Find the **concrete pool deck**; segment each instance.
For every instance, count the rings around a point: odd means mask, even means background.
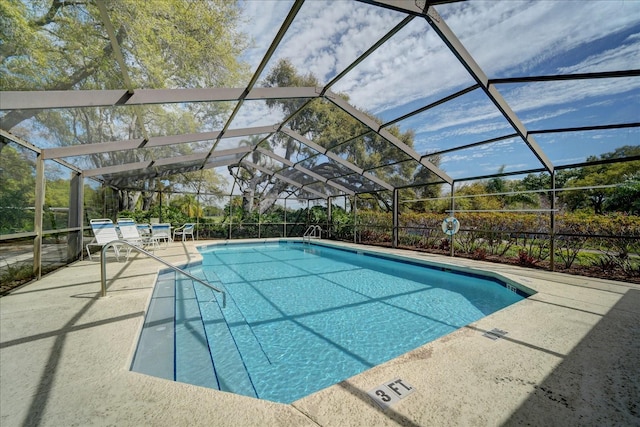
[[[0,426],[76,426],[97,425],[132,426],[441,426],[558,425],[567,426],[640,425],[640,285],[576,276],[393,249],[365,247],[369,250],[411,256],[418,259],[494,271],[537,291],[535,295],[458,330],[442,338],[289,405],[269,402],[143,375],[128,370],[157,272],[165,266],[138,253],[127,262],[116,262],[111,253],[107,264],[108,296],[100,299],[100,262],[81,260],[20,288],[0,299]],[[413,393],[383,411],[366,392],[397,377],[414,387]],[[202,259],[195,247],[215,241],[175,242],[155,253],[175,266]],[[496,327],[508,333],[495,341],[483,335]]]

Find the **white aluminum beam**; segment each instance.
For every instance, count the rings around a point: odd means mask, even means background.
[[[459,2],[465,0],[357,0],[362,2],[378,6],[413,15],[423,15],[427,5],[443,4]]]
[[[140,169],[146,169],[152,165],[152,161],[145,161],[143,162],[129,163],[118,165],[104,167],[100,168],[90,169],[83,171],[84,177],[91,177],[103,175],[120,173]]]
[[[209,161],[201,168],[204,169],[208,169],[226,166],[237,163],[238,159],[240,158],[235,158],[233,159],[229,159],[219,160]]]
[[[295,166],[293,162],[285,158],[280,156],[273,152],[257,146],[256,151],[257,151],[277,161],[290,167],[291,167]]]
[[[139,148],[143,145],[147,148],[163,146],[183,143],[204,141],[216,139],[220,136],[221,131],[208,132],[163,136],[151,137],[147,143],[143,144],[144,139],[138,139],[106,142],[51,148],[42,150],[45,159],[53,159],[118,151],[129,150]],[[242,136],[246,136],[274,132],[274,126],[259,126],[261,127],[242,128],[229,130],[221,137],[222,139]]]
[[[141,162],[128,163],[100,168],[90,169],[83,171],[85,176],[90,177],[101,175],[118,173],[158,166],[165,166],[182,163],[203,160],[207,157],[208,153],[197,153],[192,155],[164,158],[154,161],[150,160]],[[252,147],[239,147],[233,149],[223,150],[213,153],[216,155],[209,158],[213,160],[231,155],[236,155],[235,161],[241,158],[240,154],[243,154],[252,150]]]
[[[197,160],[203,161],[206,157],[208,153],[198,153],[194,154],[176,157],[171,157],[163,158],[155,160],[153,166],[164,166],[181,163],[192,162],[199,161]]]
[[[41,148],[5,130],[0,128],[0,136],[6,138],[6,139],[15,143],[36,153],[41,155]]]
[[[129,140],[117,141],[89,144],[84,144],[69,146],[43,149],[43,154],[45,159],[57,159],[67,157],[73,157],[118,151],[130,150],[138,148],[144,140],[141,138]]]
[[[2,91],[0,98],[0,110],[74,108],[108,106],[124,106],[150,104],[235,101],[242,99],[246,90],[242,88],[191,88],[189,89],[138,89],[132,94],[127,90],[79,90],[57,91]],[[272,87],[253,89],[243,98],[249,100],[295,98],[314,98],[320,96],[321,89],[316,87]]]

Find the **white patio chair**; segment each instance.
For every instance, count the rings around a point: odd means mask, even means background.
[[[191,236],[193,242],[194,241],[195,241],[194,235],[195,223],[185,223],[185,224],[177,228],[173,231],[173,238],[174,242],[176,240],[176,236],[182,236],[182,241],[185,241],[187,236]]]
[[[90,260],[92,260],[90,247],[96,246],[101,248],[108,243],[120,239],[117,232],[116,228],[111,219],[91,219],[90,223],[94,238],[91,242],[86,245],[86,249]],[[120,245],[114,244],[112,247],[115,253],[117,261],[119,260],[120,252]]]

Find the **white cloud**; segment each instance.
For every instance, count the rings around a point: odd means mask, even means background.
[[[252,66],[252,70],[255,70],[262,59],[293,4],[293,0],[245,0],[241,3],[242,11],[242,20],[244,24],[240,30],[252,39],[252,47],[246,51],[243,59],[247,61]]]
[[[577,64],[565,67],[561,67],[559,71],[563,73],[582,73],[598,71],[611,71],[637,68],[640,63],[640,49],[638,49],[638,37],[632,37],[627,40],[636,40],[636,45],[631,44],[609,49],[603,52],[591,56]]]
[[[501,91],[505,98],[515,111],[524,112],[546,107],[560,106],[578,102],[583,102],[591,98],[600,97],[610,97],[634,90],[640,89],[640,81],[636,78],[617,78],[611,79],[583,80],[534,83],[523,85],[513,89]]]
[[[323,1],[316,0],[305,2],[288,31],[285,37],[271,59],[270,66],[282,58],[288,58],[301,74],[313,73],[322,83],[327,83],[336,73],[340,72],[394,25],[402,19],[402,15],[385,9],[351,1]]]
[[[255,100],[251,100],[249,101],[244,101],[240,109],[234,118],[230,128],[241,128],[280,124],[284,119],[284,114],[278,109],[271,109],[267,106],[265,101]]]

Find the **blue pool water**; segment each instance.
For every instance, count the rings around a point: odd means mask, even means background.
[[[297,242],[277,242],[264,244],[232,244],[201,248],[203,263],[189,268],[192,273],[227,291],[226,307],[222,303],[222,298],[210,289],[187,278],[164,272],[158,279],[132,366],[133,370],[174,380],[283,403],[289,403],[407,352],[524,298],[524,294],[494,278],[427,267],[409,261],[399,262],[374,255]]]

